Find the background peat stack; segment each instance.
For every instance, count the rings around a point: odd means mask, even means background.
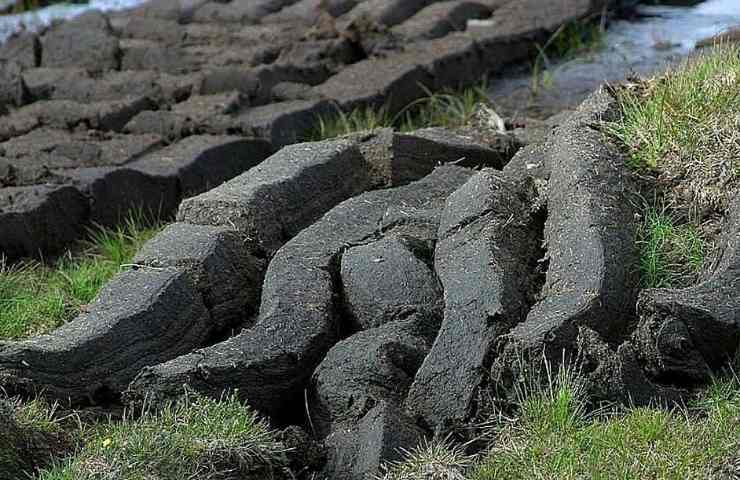
[[[537,53],[535,46],[563,24],[615,6],[618,2],[571,0],[548,1],[456,0],[447,2],[382,0],[208,1],[153,0],[133,10],[107,14],[90,12],[37,33],[22,32],[0,46],[0,252],[9,258],[54,254],[82,235],[90,221],[114,226],[134,208],[164,219],[173,213],[182,199],[203,192],[255,166],[281,147],[304,139],[316,125],[316,117],[363,106],[388,106],[391,114],[431,91],[477,83],[484,75]],[[490,19],[489,27],[467,32],[468,19]]]

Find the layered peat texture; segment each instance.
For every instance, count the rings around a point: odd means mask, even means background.
[[[370,240],[387,214],[390,229],[415,231],[424,227],[427,244],[433,238],[435,213],[424,209],[433,202],[437,207],[472,171],[463,167],[449,167],[426,184],[362,193],[377,187],[400,185],[432,173],[440,161],[456,162],[461,146],[449,144],[450,131],[437,140],[433,156],[409,144],[410,135],[385,130],[373,134],[286,147],[257,166],[214,189],[185,201],[179,208],[178,220],[142,248],[132,263],[136,266],[115,277],[81,316],[49,334],[18,342],[0,342],[0,384],[8,391],[22,393],[40,392],[77,403],[96,403],[118,397],[144,367],[159,365],[143,372],[137,384],[144,386],[150,377],[158,380],[150,393],[162,398],[180,395],[184,381],[196,383],[206,375],[213,386],[200,385],[211,393],[230,388],[237,377],[255,404],[277,416],[286,410],[281,400],[301,391],[314,367],[349,326],[339,325],[335,289],[342,253],[350,245]],[[504,151],[473,143],[482,166],[499,165]],[[210,355],[226,362],[207,375],[202,368],[202,357]],[[429,214],[407,223],[407,210],[416,208]],[[428,133],[423,140],[427,146],[436,141]],[[433,289],[425,297],[436,300],[439,292]],[[217,343],[188,357],[181,355]],[[316,222],[330,210],[331,220]]]
[[[619,3],[591,0],[562,0],[557,2],[490,0],[343,0],[195,1],[153,0],[134,10],[108,14],[92,12],[37,33],[21,32],[0,47],[0,254],[10,258],[54,254],[79,237],[91,222],[112,226],[134,209],[163,218],[175,212],[181,200],[214,187],[254,166],[281,147],[301,141],[316,126],[316,117],[358,107],[387,105],[393,113],[429,91],[470,84],[512,62],[526,58],[535,51],[535,44],[563,24]],[[472,19],[485,20],[484,27],[466,28]]]
[[[488,376],[493,348],[497,339],[522,320],[539,289],[536,264],[542,241],[540,213],[535,206],[536,190],[528,179],[511,179],[497,171],[483,170],[448,198],[439,229],[439,241],[435,253],[435,268],[444,289],[444,320],[433,347],[416,375],[407,399],[407,406],[428,429],[441,430],[460,424],[468,419]]]
[[[639,284],[635,224],[637,187],[627,171],[624,159],[616,147],[605,140],[605,135],[598,129],[600,122],[614,120],[615,107],[609,95],[602,93],[591,96],[557,131],[548,141],[547,152],[542,158],[526,150],[520,153],[526,163],[526,156],[545,163],[544,168],[550,173],[547,185],[547,219],[544,224],[543,241],[544,256],[540,259],[547,267],[544,283],[537,302],[531,308],[522,322],[508,333],[501,353],[494,366],[494,375],[503,381],[513,380],[517,375],[507,378],[518,358],[543,355],[550,361],[559,362],[565,351],[569,355],[575,352],[576,340],[581,329],[591,329],[609,343],[620,342],[635,322],[634,307]]]

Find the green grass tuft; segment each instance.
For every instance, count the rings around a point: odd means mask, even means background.
[[[638,232],[638,243],[640,250],[640,269],[642,288],[678,288],[695,283],[704,266],[708,248],[702,234],[693,223],[683,223],[671,215],[668,210],[649,207],[645,210],[645,216]]]
[[[566,432],[578,427],[586,418],[586,396],[583,382],[576,367],[563,363],[554,373],[550,361],[544,360],[541,368],[525,373],[525,379],[517,384],[516,392],[522,423],[532,430],[544,435],[561,431]]]
[[[382,476],[377,476],[378,480],[415,480],[419,479],[438,480],[465,480],[464,473],[474,465],[475,457],[467,454],[461,446],[454,445],[448,440],[443,441],[425,441],[415,449],[408,451],[402,451],[404,458],[400,461],[388,463],[382,467]]]
[[[476,87],[467,88],[459,91],[445,91],[438,93],[432,93],[428,91],[426,96],[412,103],[399,113],[396,120],[401,131],[412,131],[417,129],[437,126],[452,128],[468,125],[474,117],[479,104],[490,104],[486,92],[487,88],[484,84]]]
[[[78,253],[68,253],[52,263],[33,261],[10,265],[0,258],[0,338],[17,339],[48,332],[77,315],[83,307],[94,299],[101,287],[119,271],[122,264],[128,263],[143,244],[158,232],[159,227],[152,227],[140,216],[133,216],[116,229],[94,228]]]
[[[569,374],[559,373],[563,380],[553,381],[550,388],[523,399],[519,417],[502,428],[486,459],[467,478],[474,480],[556,479],[561,480],[591,479],[596,480],[618,479],[629,480],[655,479],[668,480],[736,478],[740,473],[740,458],[737,453],[740,446],[740,385],[735,377],[718,381],[691,406],[691,410],[668,410],[656,408],[634,408],[612,414],[588,417],[584,415],[578,383],[573,383]]]
[[[591,19],[574,21],[564,24],[554,33],[547,45],[546,52],[549,57],[568,59],[587,52],[603,48],[604,44],[605,28],[603,21],[597,21]]]
[[[485,92],[485,85],[456,91],[444,91],[437,94],[427,90],[425,96],[411,103],[394,115],[390,114],[386,105],[380,108],[363,107],[348,113],[340,111],[333,115],[318,118],[317,127],[307,140],[315,141],[327,139],[358,132],[375,130],[382,128],[393,128],[400,131],[412,131],[417,129],[437,126],[451,128],[463,126],[469,123],[473,117],[479,103],[487,104],[489,101]]]
[[[308,141],[318,141],[337,137],[357,132],[374,130],[393,126],[393,118],[388,113],[387,108],[362,107],[347,113],[338,110],[336,114],[328,116],[322,116],[318,117],[316,130],[310,134]]]
[[[282,473],[287,464],[285,446],[276,440],[274,432],[249,408],[240,403],[234,395],[219,401],[192,395],[179,403],[166,405],[158,412],[145,411],[138,419],[127,416],[122,421],[99,425],[84,435],[86,439],[83,447],[69,460],[41,473],[38,480],[143,480],[147,479],[172,480],[190,479],[211,480],[231,478],[283,478]]]
[[[53,434],[59,434],[63,433],[62,423],[58,415],[59,405],[57,402],[51,403],[41,397],[37,397],[26,401],[22,401],[18,398],[8,400],[14,408],[16,420],[20,426],[28,430],[37,431]]]
[[[569,60],[577,56],[603,48],[604,44],[605,25],[602,18],[600,22],[593,19],[579,20],[563,24],[553,33],[544,45],[537,44],[538,53],[533,62],[532,69],[531,89],[534,96],[538,95],[541,87],[552,89],[551,59]]]

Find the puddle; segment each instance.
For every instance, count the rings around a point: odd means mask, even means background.
[[[531,73],[520,73],[492,80],[489,86],[489,94],[498,110],[506,116],[522,116],[545,118],[564,109],[575,107],[590,93],[605,81],[616,82],[635,74],[646,75],[660,70],[691,53],[698,41],[718,33],[732,26],[740,25],[740,0],[709,0],[693,7],[639,6],[637,11],[644,17],[630,21],[622,20],[613,22],[605,34],[603,49],[549,67],[536,88]]]

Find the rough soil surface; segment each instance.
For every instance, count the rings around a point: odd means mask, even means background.
[[[573,0],[516,2],[505,0],[260,0],[204,1],[153,0],[134,10],[106,14],[91,12],[36,33],[21,32],[0,47],[0,253],[10,258],[54,254],[81,235],[90,221],[111,226],[135,207],[164,218],[175,212],[181,199],[201,193],[255,166],[279,148],[302,140],[316,125],[316,116],[366,105],[389,105],[392,113],[431,90],[466,85],[534,53],[536,43],[564,23],[616,5],[619,1]],[[491,27],[467,31],[468,19],[491,19]]]

